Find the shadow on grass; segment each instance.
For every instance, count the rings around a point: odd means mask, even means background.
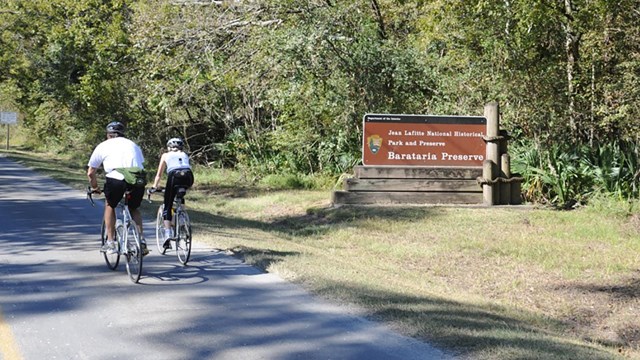
[[[567,341],[563,332],[564,325],[558,321],[553,324],[554,330],[536,328],[528,323],[500,314],[500,310],[493,306],[483,307],[430,297],[408,296],[404,294],[360,288],[345,284],[331,284],[330,287],[344,287],[344,292],[352,295],[346,300],[375,309],[370,315],[373,319],[385,322],[399,321],[405,324],[410,324],[412,329],[422,329],[408,335],[426,340],[440,346],[452,349],[463,357],[476,358],[527,359],[615,359],[614,355],[596,348]],[[605,345],[612,347],[619,345],[610,343]],[[325,293],[321,288],[320,293]]]
[[[577,285],[576,288],[582,291],[594,292],[599,293],[604,293],[615,299],[624,300],[629,300],[640,299],[640,278],[628,279],[625,284],[599,285],[593,285],[589,284],[585,285]]]
[[[369,206],[365,207],[350,207],[328,208],[309,209],[306,215],[290,217],[283,217],[276,219],[270,223],[272,230],[295,236],[306,236],[316,234],[323,234],[337,229],[342,226],[356,226],[358,222],[365,220],[396,221],[404,221],[423,220],[430,217],[438,217],[441,212],[435,211],[431,208],[423,207],[396,207],[374,206]]]
[[[280,190],[261,189],[253,186],[247,186],[237,185],[232,186],[226,185],[216,185],[216,186],[196,184],[192,188],[208,196],[213,196],[230,199],[247,198],[258,197],[256,196],[277,192]]]
[[[215,197],[226,200],[255,198],[265,195],[270,195],[282,193],[288,193],[292,191],[304,191],[304,188],[276,188],[261,184],[254,179],[247,179],[245,178],[235,183],[230,182],[225,184],[221,183],[199,183],[197,177],[192,189],[210,197]]]
[[[358,222],[365,220],[403,221],[422,220],[426,218],[440,217],[442,213],[431,208],[407,208],[374,206],[363,208],[349,208],[345,207],[333,208],[310,209],[305,215],[280,217],[268,222],[243,218],[216,215],[206,212],[189,209],[190,218],[194,224],[214,229],[222,227],[236,229],[249,228],[292,236],[322,235],[337,231],[342,227],[351,227],[358,226]]]
[[[291,256],[298,256],[300,252],[287,252],[250,248],[242,246],[238,246],[230,250],[233,254],[233,255],[243,260],[247,263],[257,267],[266,272],[271,265],[281,262],[285,258]]]
[[[636,271],[635,275],[627,279],[620,279],[618,283],[610,284],[573,284],[565,286],[571,288],[575,291],[582,293],[590,293],[603,294],[609,297],[607,303],[611,306],[616,306],[631,309],[637,308],[640,297],[640,271]],[[623,323],[613,329],[616,333],[617,337],[623,341],[627,347],[640,350],[640,327],[637,323],[637,317],[632,316]]]

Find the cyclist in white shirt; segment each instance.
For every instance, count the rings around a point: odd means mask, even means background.
[[[165,236],[164,249],[171,249],[170,239],[174,237],[173,230],[171,226],[173,201],[176,195],[177,187],[183,187],[188,188],[193,185],[194,179],[190,164],[189,157],[183,150],[184,146],[183,140],[179,138],[172,138],[167,143],[167,151],[161,156],[154,182],[150,192],[155,192],[162,178],[162,174],[166,168],[167,175],[167,179],[165,187],[164,200],[163,220],[165,231]]]
[[[94,150],[89,160],[87,173],[92,192],[101,193],[97,181],[97,169],[102,166],[105,172],[105,182],[103,190],[106,201],[104,213],[104,220],[107,231],[107,240],[100,251],[111,253],[116,252],[115,239],[115,224],[116,220],[115,209],[123,197],[126,189],[131,189],[131,197],[128,202],[128,207],[141,235],[141,245],[144,255],[149,254],[143,234],[142,217],[139,207],[144,195],[144,186],[137,187],[126,184],[124,175],[116,169],[137,167],[143,169],[144,158],[140,147],[132,141],[124,137],[125,128],[122,123],[115,121],[108,124],[106,128],[107,139],[99,144]]]

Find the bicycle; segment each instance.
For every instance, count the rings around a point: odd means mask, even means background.
[[[192,230],[190,220],[185,208],[185,196],[188,188],[181,186],[176,186],[176,195],[174,199],[172,211],[172,226],[175,238],[169,239],[175,246],[177,256],[180,263],[186,265],[190,257],[192,245]],[[156,220],[156,241],[158,250],[160,254],[164,255],[168,249],[163,246],[167,240],[165,237],[163,213],[165,204],[161,204],[158,209]],[[157,192],[164,193],[165,189],[156,189],[156,192],[149,189],[147,192],[149,201],[152,193]]]
[[[112,253],[106,252],[102,252],[108,269],[115,270],[119,264],[120,256],[126,257],[126,267],[129,278],[134,283],[138,283],[142,273],[143,255],[141,247],[141,238],[137,227],[130,213],[128,206],[128,202],[131,196],[130,190],[126,190],[123,197],[124,201],[119,201],[116,212],[116,242],[115,240],[116,251]],[[103,246],[107,241],[107,232],[106,225],[103,218],[101,229],[101,240]],[[96,205],[92,196],[93,192],[89,186],[87,189],[87,197],[94,207]]]

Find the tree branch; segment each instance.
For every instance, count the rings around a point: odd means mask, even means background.
[[[386,40],[387,38],[384,21],[381,12],[380,7],[377,0],[371,0],[371,4],[376,16],[378,24],[378,31],[381,38],[382,39]]]

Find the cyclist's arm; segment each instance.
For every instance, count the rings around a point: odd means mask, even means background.
[[[87,171],[87,175],[88,177],[91,190],[98,190],[97,173],[97,169],[93,167],[89,166]]]
[[[161,156],[158,167],[152,188],[158,188],[162,177],[162,173],[163,173],[166,167],[166,162],[165,157],[166,153]]]

